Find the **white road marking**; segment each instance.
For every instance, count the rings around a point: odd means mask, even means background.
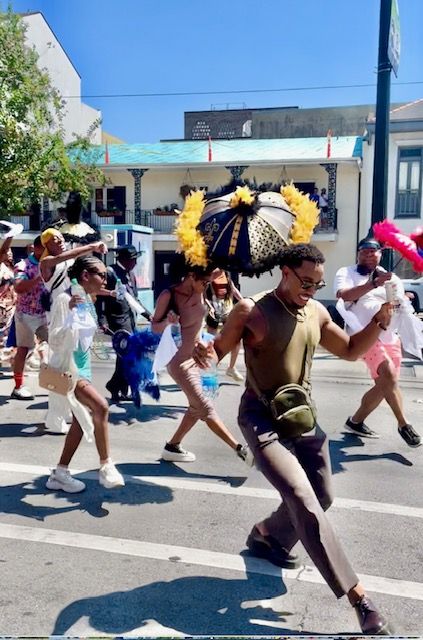
[[[246,557],[200,549],[154,543],[142,541],[102,536],[69,531],[47,529],[0,523],[0,538],[26,541],[36,543],[50,544],[81,549],[100,551],[136,557],[210,567],[226,570],[254,573],[279,577],[282,575],[284,579],[317,584],[325,584],[324,580],[315,567],[303,566],[295,570],[282,570],[267,562],[253,557]],[[376,592],[406,598],[423,601],[423,583],[414,582],[361,574],[359,578],[370,592]]]
[[[278,492],[272,489],[249,487],[233,487],[227,484],[212,483],[162,476],[126,476],[125,480],[129,483],[141,482],[174,490],[202,491],[202,492],[252,498],[280,500]],[[344,498],[336,498],[332,508],[355,510],[396,516],[400,516],[423,519],[423,508],[385,503]],[[16,473],[22,473],[34,476],[50,475],[50,467],[0,462],[0,471]],[[72,473],[83,479],[96,477],[95,472],[72,469]]]

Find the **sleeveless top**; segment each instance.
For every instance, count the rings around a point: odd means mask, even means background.
[[[174,287],[170,289],[171,295],[170,305],[175,308],[171,308],[179,315],[179,321],[181,329],[181,336],[182,340],[181,345],[174,357],[171,361],[182,361],[191,358],[195,343],[201,331],[206,311],[206,307],[203,301],[202,294],[196,293],[189,296],[181,295]]]
[[[306,372],[305,361],[307,356],[311,359],[316,347],[320,340],[320,329],[317,303],[311,299],[305,306],[292,315],[288,312],[272,292],[264,292],[252,298],[266,320],[266,335],[261,343],[256,346],[249,346],[244,343],[246,365],[247,369],[247,387],[254,389],[254,385],[248,382],[249,372],[251,371],[257,386],[263,394],[274,394],[280,386],[291,383],[301,384],[310,392],[311,384]],[[307,344],[309,351],[307,355]]]
[[[74,259],[69,259],[56,265],[53,274],[48,282],[44,282],[44,287],[50,292],[51,302],[51,306],[60,294],[67,291],[70,287],[70,280],[67,271],[72,266],[75,261]]]

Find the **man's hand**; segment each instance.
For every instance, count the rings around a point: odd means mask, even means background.
[[[392,276],[392,272],[389,272],[385,273],[380,273],[371,281],[373,282],[375,287],[383,286],[386,282],[390,280]]]
[[[194,348],[192,356],[197,365],[202,369],[206,369],[210,366],[212,362],[218,363],[218,357],[213,345],[213,342],[209,342],[207,345],[201,342],[197,342]]]
[[[391,322],[393,312],[393,308],[392,304],[387,302],[383,304],[378,312],[374,315],[373,320],[381,329],[386,330]]]
[[[99,253],[103,255],[107,253],[108,249],[105,243],[101,241],[99,241],[91,244],[92,251],[96,253]]]
[[[108,326],[104,324],[100,324],[99,326],[99,330],[105,334],[110,336],[111,332]]]

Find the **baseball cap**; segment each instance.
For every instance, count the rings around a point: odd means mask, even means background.
[[[381,246],[379,242],[374,238],[365,238],[361,240],[360,239],[357,249],[359,251],[363,249],[369,249],[380,250]]]
[[[137,251],[137,250],[134,245],[126,245],[117,248],[116,253],[118,258],[121,259],[127,260],[137,258],[144,252],[142,251]]]

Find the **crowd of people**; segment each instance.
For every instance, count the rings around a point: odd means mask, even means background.
[[[380,267],[381,246],[369,237],[359,244],[357,264],[339,269],[334,286],[340,315],[345,319],[346,332],[334,323],[324,306],[313,298],[324,285],[324,256],[315,246],[302,243],[285,248],[280,258],[281,280],[274,290],[244,299],[225,270],[184,264],[174,272],[174,284],[159,295],[154,312],[144,311],[154,333],[162,334],[171,324],[180,326],[180,346],[166,367],[187,398],[188,408],[173,436],[165,443],[161,457],[168,462],[194,462],[195,454],[182,447],[183,440],[200,419],[242,460],[255,466],[281,494],[282,502],[273,514],[254,525],[246,542],[251,554],[284,568],[298,567],[298,557],[291,551],[299,539],[337,598],[346,595],[356,612],[363,634],[388,634],[388,623],[370,600],[348,560],[326,513],[333,500],[328,439],[318,422],[310,382],[313,353],[319,344],[331,353],[346,360],[364,359],[374,383],[354,415],[347,418],[345,427],[358,437],[378,437],[364,422],[384,398],[396,416],[399,434],[410,448],[420,446],[421,438],[406,418],[398,384],[401,360],[401,326],[392,322],[394,311],[383,284],[396,278]],[[83,491],[86,485],[69,473],[69,464],[83,437],[95,443],[99,457],[99,483],[106,488],[124,487],[124,479],[112,461],[108,433],[108,404],[91,379],[90,346],[98,326],[107,334],[123,329],[132,332],[136,327],[136,315],[127,297],[117,298],[117,284],[121,282],[129,296],[138,297],[133,272],[139,254],[134,246],[117,247],[115,264],[107,268],[103,258],[108,248],[100,241],[68,248],[60,231],[49,228],[35,239],[29,255],[15,266],[10,252],[12,238],[6,238],[0,250],[1,273],[0,292],[0,318],[2,335],[15,349],[11,398],[29,401],[33,396],[23,383],[28,354],[38,345],[49,344],[47,370],[69,374],[72,382],[65,395],[50,391],[46,427],[65,434],[65,442],[57,464],[47,481],[46,488],[72,493]],[[199,371],[231,354],[226,374],[238,382],[244,381],[235,364],[243,342],[246,370],[246,387],[240,402],[238,422],[246,444],[238,441],[223,422],[212,401],[203,391]],[[117,356],[114,373],[106,385],[113,403],[129,399],[123,364]],[[215,338],[206,345],[199,338],[204,325]],[[398,285],[396,296],[409,312],[404,294]],[[47,362],[46,349],[40,348],[40,364]],[[85,316],[77,312],[83,304]]]

